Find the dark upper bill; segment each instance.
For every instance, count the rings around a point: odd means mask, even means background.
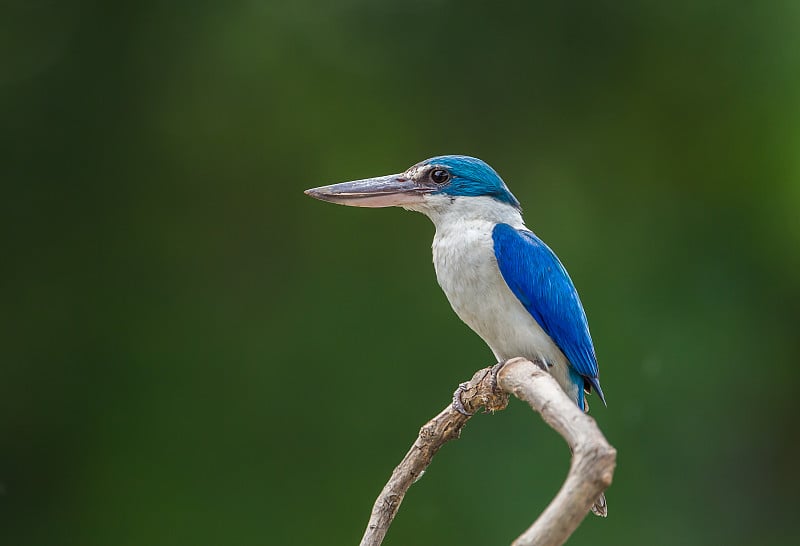
[[[306,194],[316,199],[344,205],[366,207],[381,207],[413,205],[421,202],[424,195],[431,192],[432,188],[417,183],[403,174],[391,175],[336,184],[305,190]]]

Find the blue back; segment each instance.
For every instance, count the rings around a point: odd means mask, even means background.
[[[598,376],[598,366],[586,316],[577,292],[566,270],[550,248],[530,231],[518,230],[507,224],[500,223],[493,228],[494,251],[500,271],[506,283],[527,310],[567,357],[575,373],[570,373],[576,382],[581,381],[577,404],[583,409],[583,388],[591,386],[596,390],[601,400],[605,403]]]
[[[440,166],[449,171],[452,177],[449,183],[436,193],[457,196],[490,196],[519,209],[520,204],[507,187],[495,170],[482,160],[467,156],[449,155],[436,157],[423,161],[420,165],[433,165]]]

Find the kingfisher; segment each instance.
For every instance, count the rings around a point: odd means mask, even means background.
[[[588,411],[587,394],[594,391],[605,405],[595,352],[585,312],[573,282],[556,254],[524,224],[520,204],[494,169],[480,159],[461,155],[445,155],[431,158],[416,164],[401,173],[335,184],[306,190],[307,195],[323,201],[358,207],[398,207],[422,213],[432,220],[435,228],[432,250],[437,280],[458,317],[483,339],[499,363],[518,356],[542,363],[580,410]]]

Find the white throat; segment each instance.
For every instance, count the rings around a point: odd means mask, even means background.
[[[524,224],[520,210],[513,206],[488,196],[451,196],[443,194],[426,195],[423,202],[406,208],[412,210],[423,213],[430,218],[436,227],[437,231],[451,224],[459,224],[465,222],[473,223],[474,222],[491,224],[506,223],[516,228],[524,228]]]

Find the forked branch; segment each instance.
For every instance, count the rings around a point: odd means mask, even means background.
[[[462,403],[468,412],[474,413],[483,406],[489,412],[506,408],[509,393],[529,404],[544,420],[566,440],[573,453],[571,468],[564,484],[551,503],[529,528],[513,542],[514,546],[552,546],[564,544],[612,481],[616,458],[616,450],[610,446],[592,418],[582,412],[567,396],[552,377],[538,365],[523,358],[516,358],[495,369],[496,385],[491,368],[480,370],[465,384],[461,394]],[[421,428],[418,437],[407,454],[396,468],[374,504],[368,525],[360,546],[375,546],[380,545],[397,512],[407,490],[420,477],[443,444],[458,437],[469,418],[449,405]],[[605,503],[601,502],[594,510],[604,516]]]

